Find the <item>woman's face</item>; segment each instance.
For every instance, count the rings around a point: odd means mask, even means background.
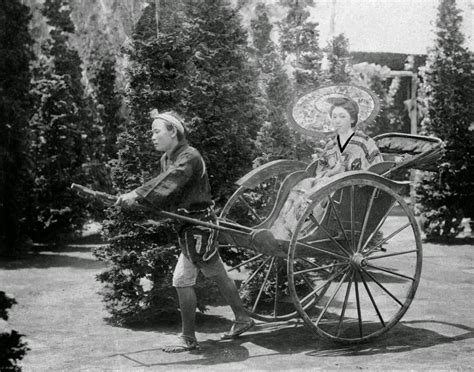
[[[333,109],[331,116],[331,121],[332,125],[338,134],[343,133],[349,132],[351,129],[352,119],[348,111],[342,107],[338,106]]]
[[[164,152],[172,150],[175,144],[173,139],[177,136],[173,131],[169,131],[166,126],[166,122],[161,119],[155,119],[152,124],[152,141],[156,149],[156,150]]]

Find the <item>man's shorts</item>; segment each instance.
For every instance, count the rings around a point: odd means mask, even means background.
[[[195,285],[199,271],[201,271],[205,277],[209,278],[224,274],[226,276],[226,271],[223,263],[219,255],[215,254],[212,258],[207,261],[194,264],[182,253],[181,253],[175,268],[173,276],[173,287],[190,287]]]

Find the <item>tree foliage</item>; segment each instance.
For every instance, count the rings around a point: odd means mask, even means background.
[[[295,88],[298,93],[304,93],[311,89],[317,88],[321,81],[321,63],[323,55],[322,51],[319,45],[319,36],[318,23],[309,21],[310,12],[306,9],[307,5],[312,5],[312,1],[282,1],[288,8],[287,16],[279,23],[280,31],[280,43],[283,54],[286,58],[290,57],[293,62],[295,80],[296,84]]]
[[[265,120],[259,131],[257,139],[257,157],[254,161],[254,165],[258,166],[273,160],[285,158],[296,158],[296,136],[291,130],[288,124],[287,109],[292,99],[293,94],[290,80],[285,70],[278,46],[271,40],[270,36],[273,26],[269,20],[266,5],[258,4],[255,10],[255,17],[251,22],[253,53],[259,73],[259,85],[265,104]]]
[[[340,34],[333,37],[328,43],[326,48],[328,65],[327,72],[329,80],[334,83],[350,83],[350,75],[348,71],[348,68],[350,64],[349,41],[344,34]]]
[[[473,56],[464,45],[464,36],[461,31],[462,17],[456,6],[455,0],[442,0],[439,5],[436,26],[436,38],[434,48],[430,51],[423,75],[423,95],[425,99],[426,115],[422,124],[427,133],[439,137],[445,141],[445,152],[438,172],[426,175],[417,188],[423,219],[423,227],[428,239],[443,238],[454,238],[462,229],[461,222],[463,216],[474,217],[473,189],[474,169],[474,134],[472,127],[474,112],[472,101],[474,91]]]
[[[94,113],[91,100],[85,95],[82,77],[81,60],[76,50],[70,46],[69,35],[75,30],[71,20],[68,2],[63,0],[46,0],[42,11],[50,28],[50,38],[42,46],[42,51],[33,67],[33,93],[35,97],[35,113],[30,122],[31,147],[30,152],[34,182],[31,192],[30,233],[35,240],[58,240],[62,236],[82,227],[83,222],[87,216],[84,203],[72,194],[69,189],[72,182],[87,184],[89,179],[83,165],[101,158],[103,151],[103,139],[97,117]]]
[[[18,1],[6,1],[2,0],[0,8],[0,50],[1,54],[0,63],[0,255],[13,255],[18,252],[21,245],[25,238],[25,217],[27,213],[28,196],[28,189],[31,185],[28,159],[26,155],[28,151],[28,121],[31,114],[32,97],[29,92],[31,75],[29,69],[29,63],[33,58],[32,47],[33,41],[29,33],[28,26],[30,20],[29,9]]]
[[[0,370],[9,370],[20,371],[19,361],[21,361],[29,349],[26,344],[22,339],[22,335],[15,330],[11,330],[10,332],[0,331]],[[8,320],[8,311],[13,305],[17,303],[15,299],[4,292],[0,290],[0,319],[6,321]]]

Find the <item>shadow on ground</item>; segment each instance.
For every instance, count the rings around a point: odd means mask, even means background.
[[[6,259],[0,260],[0,269],[9,270],[32,268],[44,269],[56,267],[68,267],[80,269],[99,269],[104,267],[104,263],[90,257],[90,252],[95,245],[89,245],[70,245],[62,247],[38,246],[23,256],[15,259]]]
[[[178,361],[173,356],[174,361],[168,362],[153,362],[152,359],[163,360],[163,352],[158,348],[137,350],[109,356],[120,356],[132,361],[143,367],[164,366],[172,367],[177,365],[208,366],[237,362],[276,355],[305,353],[306,356],[313,357],[365,356],[369,355],[399,353],[474,338],[474,329],[461,324],[433,321],[408,321],[399,323],[385,335],[371,342],[357,345],[343,345],[322,340],[314,335],[300,323],[279,326],[264,324],[253,329],[254,333],[249,333],[230,341],[206,340],[200,342],[201,349],[188,353]],[[416,325],[422,325],[447,326],[456,328],[461,334],[457,336],[449,337]],[[231,322],[217,317],[210,317],[206,322],[219,323],[215,327],[222,331],[227,330]],[[260,355],[250,355],[248,344],[257,345],[270,351]]]

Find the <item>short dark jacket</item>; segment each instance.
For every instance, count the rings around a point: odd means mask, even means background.
[[[207,208],[212,205],[211,193],[208,176],[203,158],[197,150],[189,145],[186,141],[181,141],[169,156],[165,153],[161,159],[161,173],[156,177],[150,180],[135,190],[144,203],[151,204],[156,208],[171,211],[176,211],[183,209],[189,212],[199,211]]]

